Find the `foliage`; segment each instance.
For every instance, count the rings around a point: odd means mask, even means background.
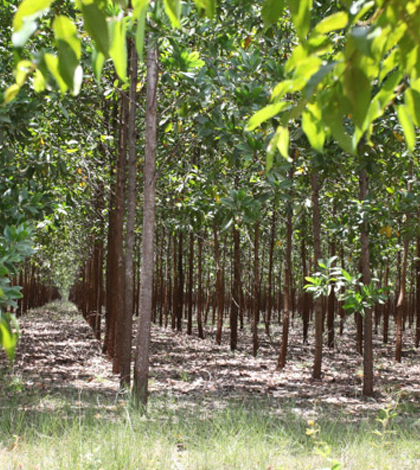
[[[327,16],[323,16],[322,8],[313,0],[280,2],[289,8],[299,41],[284,66],[285,78],[273,90],[270,104],[258,112],[249,122],[248,129],[253,130],[261,123],[281,113],[281,124],[271,143],[284,155],[288,123],[296,119],[301,119],[303,129],[312,147],[321,153],[328,138],[334,139],[345,152],[357,154],[360,141],[364,138],[374,146],[371,140],[375,121],[383,115],[389,106],[394,106],[409,150],[413,152],[416,141],[415,126],[420,126],[420,62],[418,58],[420,39],[420,0],[402,2],[395,0],[357,1],[345,0]],[[266,22],[268,28],[273,22],[273,17],[280,17],[283,9],[275,2],[266,1]]]
[[[333,288],[336,293],[339,300],[343,301],[343,308],[353,313],[358,313],[364,316],[366,309],[371,308],[377,303],[385,303],[384,290],[377,287],[377,280],[373,280],[370,284],[366,285],[361,281],[362,275],[359,273],[352,275],[342,268],[335,265],[337,257],[332,257],[326,260],[320,260],[318,263],[320,270],[312,275],[305,278],[308,283],[304,287],[306,291],[313,293],[314,297],[328,296]]]

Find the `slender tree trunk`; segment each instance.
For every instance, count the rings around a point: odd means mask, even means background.
[[[115,353],[113,359],[113,372],[117,374],[121,373],[122,336],[124,312],[125,292],[125,271],[124,248],[124,225],[125,207],[126,185],[126,163],[128,132],[129,106],[129,100],[124,92],[122,96],[121,125],[117,169],[116,200],[116,221],[115,238],[117,266],[116,268],[117,276],[115,285],[111,286],[114,296],[116,304],[115,341]]]
[[[233,273],[233,284],[231,300],[230,321],[230,334],[231,332],[230,341],[230,347],[233,352],[237,349],[238,333],[238,316],[240,304],[240,256],[240,234],[238,229],[234,226],[233,229],[234,254],[233,255],[234,260]]]
[[[193,264],[194,258],[194,234],[191,230],[190,234],[189,249],[189,269],[188,292],[188,298],[187,331],[187,335],[192,335],[192,328],[193,306],[193,278],[194,268]]]
[[[302,309],[303,331],[303,343],[306,344],[308,343],[309,315],[310,306],[309,303],[309,293],[304,290],[302,298]],[[301,247],[302,269],[303,286],[306,284],[305,279],[308,274],[307,264],[306,243],[305,236],[306,238],[306,233],[305,229],[302,230]]]
[[[183,257],[183,234],[180,230],[178,243],[177,264],[177,281],[176,304],[176,325],[177,331],[182,331],[182,326],[183,304],[184,282]]]
[[[400,287],[397,305],[397,326],[396,343],[395,358],[397,362],[401,363],[402,354],[403,322],[405,317],[406,305],[406,288],[407,266],[408,262],[409,240],[408,233],[405,233],[404,237],[402,258],[401,275],[399,287]],[[407,188],[409,194],[412,186],[411,181],[413,162],[410,163],[409,178]],[[409,228],[410,220],[409,214],[407,214],[405,225],[407,230]]]
[[[372,309],[370,308],[365,309],[364,324],[364,350],[363,363],[364,369],[363,392],[364,396],[373,396],[373,341],[372,337],[373,327]],[[371,281],[368,225],[366,219],[361,226],[361,252],[362,280],[364,285],[369,285]],[[359,176],[360,196],[360,200],[363,204],[368,196],[368,179],[366,169],[362,169]]]
[[[158,69],[157,48],[154,44],[147,50],[147,86],[145,152],[144,175],[144,200],[143,223],[142,259],[140,298],[140,311],[137,338],[134,377],[134,395],[137,406],[145,408],[147,404],[148,392],[149,361],[151,317],[152,312],[154,244],[154,230],[156,203],[155,198],[156,176],[157,119],[157,97]],[[149,44],[151,38],[149,34]]]
[[[331,286],[331,291],[328,297],[327,312],[327,331],[328,337],[327,342],[328,348],[334,348],[335,336],[334,325],[335,307],[336,295],[335,297],[334,282]],[[335,241],[332,241],[330,245],[330,250],[331,257],[335,257],[336,250]],[[335,266],[335,261],[333,265]]]
[[[121,352],[121,371],[120,378],[122,387],[130,388],[132,336],[132,328],[134,309],[134,284],[135,280],[134,267],[135,232],[136,212],[136,177],[137,173],[136,168],[136,98],[137,76],[137,53],[135,44],[132,39],[129,44],[130,52],[130,81],[129,102],[128,135],[129,142],[128,159],[127,211],[125,264],[125,286],[124,309],[121,342],[122,340]]]
[[[253,336],[253,356],[256,357],[257,355],[259,345],[258,344],[258,326],[260,302],[259,275],[259,222],[256,222],[254,229],[254,268],[253,291],[254,292],[253,299],[253,330],[252,328]]]
[[[272,217],[270,238],[269,259],[268,282],[268,288],[267,297],[266,308],[265,329],[268,336],[270,335],[270,325],[271,323],[273,290],[273,271],[274,251],[275,243],[276,221],[276,212],[274,208]]]
[[[418,349],[420,342],[420,236],[418,236],[416,243],[416,256],[417,260],[416,261],[416,326],[415,345]]]
[[[197,273],[198,278],[197,283],[198,281],[197,305],[197,317],[198,335],[200,339],[204,339],[204,335],[202,318],[203,306],[203,297],[202,274],[202,253],[203,241],[200,236],[198,239],[198,275]]]
[[[214,244],[214,252],[216,267],[216,283],[215,288],[216,288],[217,310],[217,321],[216,342],[219,346],[222,340],[223,318],[223,301],[221,297],[222,289],[222,274],[220,264],[220,251],[217,226],[215,220],[213,224]],[[215,310],[215,305],[213,308],[213,317]]]
[[[283,316],[282,335],[281,346],[277,366],[278,369],[282,369],[285,367],[286,363],[288,347],[289,327],[290,311],[291,301],[290,297],[291,293],[292,259],[292,238],[293,234],[292,217],[292,204],[288,202],[287,207],[286,238],[285,272],[284,285],[283,308]],[[292,166],[289,171],[289,179],[292,184],[293,179],[294,167]],[[292,191],[290,190],[290,196]]]
[[[319,184],[318,173],[315,171],[312,175],[311,179],[312,191],[313,215],[314,258],[314,269],[318,269],[318,262],[321,258],[321,245],[320,222],[319,199]],[[315,350],[313,374],[313,379],[321,379],[322,358],[323,336],[323,317],[322,298],[319,297],[314,300],[315,321]]]

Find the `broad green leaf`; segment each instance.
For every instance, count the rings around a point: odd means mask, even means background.
[[[284,9],[284,0],[266,0],[262,9],[262,16],[265,26],[268,27],[276,23],[282,14]]]
[[[411,88],[407,89],[405,93],[405,103],[407,110],[411,117],[414,124],[418,127],[420,127],[420,82],[417,90],[412,84]]]
[[[342,29],[346,27],[348,22],[348,16],[347,12],[338,12],[333,14],[322,20],[316,25],[314,31],[318,33],[325,34],[335,30]]]
[[[400,53],[399,49],[394,49],[389,55],[383,62],[381,67],[381,71],[379,77],[379,81],[382,82],[391,71],[400,64]]]
[[[95,77],[98,82],[100,81],[103,67],[105,60],[105,56],[94,48],[92,52],[92,64]]]
[[[260,110],[251,117],[247,125],[246,130],[251,131],[253,130],[261,124],[271,118],[275,116],[288,107],[290,103],[286,101],[280,102],[268,105]]]
[[[287,4],[288,4],[297,33],[300,39],[305,39],[310,27],[311,15],[312,6],[313,0],[287,0]]]
[[[60,89],[60,90],[63,94],[68,90],[68,86],[61,75],[59,69],[59,61],[57,57],[49,53],[46,53],[44,57],[46,65],[47,65],[49,71],[52,75],[57,83]]]
[[[143,2],[144,4],[142,9],[138,17],[138,21],[136,31],[136,40],[135,38],[136,47],[140,62],[143,61],[144,43],[146,23],[147,11],[147,2]]]
[[[324,79],[334,68],[336,65],[335,61],[322,66],[317,72],[312,74],[310,79],[307,82],[304,91],[306,98],[309,99],[316,88]]]
[[[119,77],[122,81],[126,81],[127,75],[127,46],[126,41],[127,23],[126,18],[118,19],[113,19],[109,22],[110,27],[111,47],[109,51],[109,54],[112,59],[117,73]]]
[[[413,151],[416,143],[416,135],[415,130],[412,119],[407,109],[404,105],[397,106],[397,111],[398,119],[402,127],[408,148],[411,153]]]
[[[15,353],[15,349],[17,341],[17,335],[12,332],[10,325],[5,316],[6,315],[2,315],[0,319],[0,343],[3,347],[10,360],[13,360]]]
[[[4,94],[4,103],[6,104],[11,102],[16,97],[20,90],[20,86],[16,84],[14,84],[7,88]]]
[[[80,40],[77,36],[77,28],[69,18],[63,15],[59,15],[54,19],[53,26],[54,33],[57,40],[61,40],[67,42],[73,51],[77,59],[80,60],[81,54],[81,44]]]
[[[354,64],[349,64],[345,70],[343,83],[344,91],[352,106],[352,118],[357,127],[361,129],[365,120],[371,101],[371,87],[369,79],[366,76],[363,70],[359,68]]]
[[[279,126],[276,131],[269,144],[267,149],[266,172],[269,172],[273,166],[275,156],[277,149],[282,156],[288,160],[290,160],[289,153],[289,131],[287,127]]]
[[[134,0],[132,1],[133,7],[133,18],[138,20],[140,15],[141,15],[146,8],[146,11],[149,4],[149,0]]]
[[[369,110],[367,114],[367,120],[364,127],[367,128],[374,120],[383,115],[386,108],[395,95],[395,90],[400,81],[403,76],[401,70],[398,69],[389,76],[373,99],[370,105]]]
[[[312,148],[322,154],[326,136],[324,123],[322,119],[322,111],[319,103],[315,103],[313,104],[309,104],[305,110],[302,114],[302,127],[307,137]]]
[[[173,27],[179,29],[180,25],[181,4],[180,0],[164,0],[166,14],[167,14]]]
[[[24,18],[28,17],[39,18],[43,14],[47,12],[54,0],[23,0],[20,4],[18,9],[14,16],[13,23],[13,28],[15,32],[19,31],[23,25]]]
[[[33,16],[24,18],[22,27],[17,31],[14,32],[12,36],[12,42],[14,47],[19,49],[24,47],[27,42],[32,35],[37,29],[36,17],[34,18]]]
[[[92,3],[82,2],[81,9],[83,14],[85,27],[87,31],[91,36],[95,42],[97,48],[105,57],[109,57],[110,37],[108,27],[106,14],[102,10],[96,3]]]
[[[217,0],[194,0],[195,3],[198,9],[204,11],[207,17],[211,18],[215,15],[217,2],[215,1]]]
[[[31,61],[27,60],[21,60],[17,65],[15,71],[15,81],[18,86],[22,86],[26,80],[28,74],[33,70],[35,66],[34,65]]]

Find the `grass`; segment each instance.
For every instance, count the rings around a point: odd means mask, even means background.
[[[404,410],[389,418],[390,411],[383,411],[379,421],[375,417],[347,416],[327,410],[318,409],[301,412],[292,401],[281,403],[265,399],[242,402],[228,401],[219,408],[166,399],[151,399],[148,416],[144,417],[132,410],[127,402],[89,396],[28,395],[16,380],[3,386],[0,402],[0,469],[5,470],[219,470],[227,469],[262,470],[312,470],[333,467],[333,459],[343,464],[343,468],[351,470],[375,469],[380,470],[420,469],[420,425],[417,409]]]

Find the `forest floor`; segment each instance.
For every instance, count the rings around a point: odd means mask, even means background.
[[[282,371],[275,370],[281,329],[274,326],[271,341],[261,329],[259,355],[252,358],[252,338],[249,330],[239,333],[239,351],[232,353],[229,349],[229,337],[225,335],[221,346],[216,345],[211,331],[205,340],[168,329],[153,327],[150,388],[152,417],[154,409],[161,418],[179,416],[186,423],[193,416],[209,420],[223,416],[243,427],[260,428],[262,418],[265,426],[278,420],[283,423],[293,422],[292,441],[300,443],[312,457],[291,462],[289,467],[284,457],[278,467],[270,456],[255,468],[268,469],[304,468],[315,469],[319,462],[331,458],[324,451],[324,439],[337,447],[348,446],[355,429],[365,429],[371,438],[376,433],[381,444],[386,443],[394,431],[389,431],[394,425],[398,435],[408,442],[406,461],[401,458],[401,441],[398,453],[384,447],[385,456],[380,457],[380,464],[372,463],[365,467],[353,458],[349,460],[345,451],[340,449],[341,462],[346,462],[345,468],[393,468],[395,458],[399,468],[420,469],[420,368],[419,353],[412,345],[411,331],[406,331],[403,361],[398,365],[393,359],[393,344],[384,346],[377,335],[375,343],[375,397],[366,399],[361,396],[363,372],[362,358],[355,351],[355,335],[351,329],[337,338],[335,350],[324,349],[323,381],[314,381],[311,377],[313,345],[302,345],[300,323],[297,318],[291,330],[288,364]],[[35,311],[20,320],[22,335],[13,369],[7,369],[4,357],[0,371],[0,410],[3,422],[10,423],[7,429],[0,427],[0,469],[50,469],[41,458],[39,466],[21,464],[23,457],[18,455],[8,467],[2,466],[2,457],[10,459],[17,441],[25,438],[26,426],[43,426],[39,416],[52,414],[69,416],[86,417],[116,421],[127,414],[127,397],[119,391],[119,380],[111,371],[111,365],[102,354],[100,343],[94,339],[88,326],[80,315],[68,305],[56,304],[44,309]],[[87,465],[78,461],[76,468],[101,470],[118,469],[165,468],[162,462],[130,466]],[[193,468],[254,468],[249,459],[229,465],[175,465],[170,465],[178,470]],[[245,411],[253,416],[250,423],[241,422]],[[174,443],[181,451],[187,444]],[[266,430],[265,439],[271,434]]]

